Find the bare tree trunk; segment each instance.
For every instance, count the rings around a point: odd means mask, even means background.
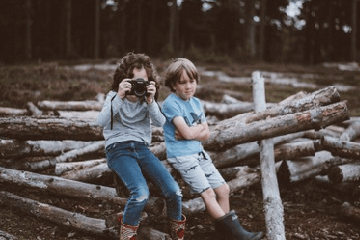
[[[245,4],[246,8],[246,24],[247,28],[246,35],[246,48],[250,58],[254,58],[256,55],[256,43],[255,41],[256,27],[255,23],[253,19],[255,15],[255,2],[251,0],[247,0]]]
[[[359,0],[352,0],[352,23],[351,40],[351,60],[354,62],[358,61],[357,60],[357,35],[356,37],[357,29],[357,1]]]
[[[99,52],[100,28],[100,0],[95,0],[95,37],[94,35],[95,39],[94,54],[95,59],[99,58]]]
[[[177,4],[177,0],[172,0],[172,4],[170,8],[170,19],[169,23],[170,27],[169,32],[169,45],[172,50],[175,50],[175,37],[176,23],[177,9],[178,5]]]
[[[260,31],[259,36],[260,34],[259,52],[259,57],[260,61],[263,61],[264,59],[265,41],[265,34],[266,18],[265,20],[266,12],[266,7],[267,1],[265,0],[261,0],[260,3]]]
[[[32,17],[31,19],[32,11],[31,0],[27,0],[26,3],[26,41],[26,57],[29,59],[33,58],[32,57],[32,33],[31,35],[32,28],[31,30],[32,22]]]
[[[71,0],[67,0],[66,7],[67,20],[66,21],[67,25],[66,32],[66,45],[67,47],[66,56],[69,57],[72,55],[72,50],[71,33],[71,17],[72,13],[71,6]]]
[[[137,20],[137,42],[136,48],[137,46],[137,51],[141,52],[142,50],[142,36],[143,28],[142,30],[143,22],[143,11],[142,13],[143,0],[138,0],[138,5],[137,9],[138,13]]]
[[[272,139],[260,140],[260,159],[261,181],[264,205],[266,229],[267,229],[267,239],[273,240],[286,239],[285,235],[284,218],[284,211],[278,185],[275,167],[274,150],[274,145]],[[253,88],[253,97],[255,105],[255,112],[258,113],[266,109],[265,93],[264,80],[259,72],[255,72],[252,74]]]

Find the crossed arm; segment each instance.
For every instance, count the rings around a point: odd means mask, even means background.
[[[199,124],[195,126],[191,126],[189,127],[181,116],[178,116],[173,119],[173,122],[176,128],[175,134],[175,138],[178,140],[193,140],[204,141],[208,138],[210,133],[209,130],[208,125],[206,122]]]

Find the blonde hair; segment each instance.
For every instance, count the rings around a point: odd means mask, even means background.
[[[173,87],[181,78],[184,69],[190,79],[195,79],[198,84],[200,80],[200,76],[197,69],[193,63],[188,59],[184,58],[176,58],[178,59],[174,59],[167,69],[165,75],[165,86],[169,87],[172,92],[176,92],[175,91]]]

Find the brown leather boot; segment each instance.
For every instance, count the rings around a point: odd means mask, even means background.
[[[120,226],[120,240],[135,240],[138,238],[136,238],[138,226],[133,226],[124,224],[122,221],[122,214],[118,219],[121,225]]]
[[[183,214],[182,216],[182,220],[175,220],[171,219],[170,221],[171,235],[172,240],[182,240],[184,239],[185,229],[186,218]]]

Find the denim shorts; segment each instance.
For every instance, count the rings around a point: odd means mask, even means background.
[[[180,172],[184,180],[191,188],[194,192],[200,194],[209,188],[215,189],[221,186],[226,183],[226,182],[214,165],[209,155],[204,151],[195,154],[175,157],[173,158],[168,158],[169,163],[176,169]]]

